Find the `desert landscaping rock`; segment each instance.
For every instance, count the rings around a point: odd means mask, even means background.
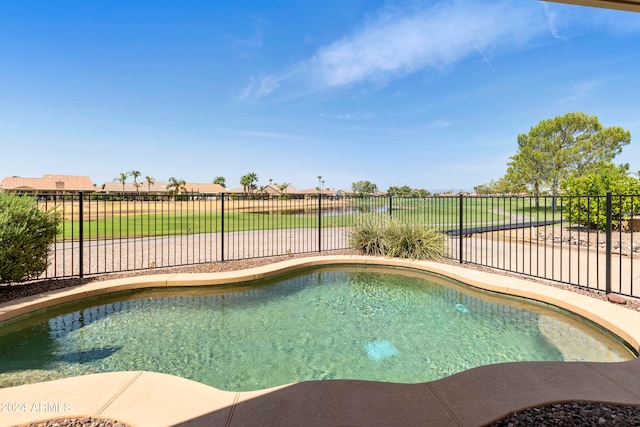
[[[91,417],[84,418],[72,418],[51,420],[23,425],[22,427],[127,427],[127,425],[113,420],[95,418]]]
[[[625,427],[640,426],[640,408],[632,406],[618,405],[603,403],[575,402],[569,402],[527,409],[514,414],[490,425],[490,427],[530,427],[551,426],[574,427],[609,426]]]

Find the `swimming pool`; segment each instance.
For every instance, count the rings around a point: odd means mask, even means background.
[[[617,361],[633,359],[635,355],[618,339],[590,322],[548,305],[479,291],[452,280],[408,269],[367,266],[331,266],[304,270],[241,285],[133,291],[72,304],[3,326],[0,330],[0,386],[7,386],[89,373],[129,370],[149,370],[177,375],[227,390],[246,391],[305,380],[343,378],[412,383],[435,380],[476,366],[509,361],[562,360]]]

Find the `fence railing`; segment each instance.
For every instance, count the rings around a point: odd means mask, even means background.
[[[463,263],[470,263],[573,285],[633,296],[640,296],[638,266],[640,243],[633,240],[640,225],[640,196],[611,195],[600,197],[506,197],[433,197],[421,198],[379,197],[353,197],[331,198],[314,196],[305,198],[230,197],[217,194],[194,194],[171,196],[141,193],[127,196],[89,194],[38,197],[43,209],[57,209],[63,218],[62,228],[51,253],[50,266],[41,278],[62,278],[283,255],[319,252],[349,248],[349,230],[363,214],[389,216],[401,222],[433,226],[443,231],[448,247],[447,257]]]

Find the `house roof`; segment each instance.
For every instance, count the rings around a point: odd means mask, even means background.
[[[262,192],[270,195],[293,194],[298,194],[303,193],[292,185],[288,185],[284,191],[280,189],[280,184],[271,184],[266,186],[265,186]],[[244,193],[244,187],[237,187],[232,189],[224,190],[229,193],[242,194]],[[259,192],[256,188],[253,193],[255,194]]]
[[[10,177],[5,177],[0,185],[3,190],[25,191],[95,191],[96,189],[88,176],[60,175],[52,174],[48,174],[40,178]]]
[[[124,187],[124,192],[128,193],[133,192],[147,192],[149,191],[157,193],[160,192],[167,192],[166,188],[167,182],[157,181],[153,183],[149,186],[146,181],[143,181],[138,183],[140,186],[137,190],[133,182],[125,182]],[[102,191],[112,193],[123,193],[123,187],[122,183],[118,179],[113,181],[104,183],[101,187]]]
[[[186,183],[184,187],[187,192],[200,193],[223,193],[227,192],[227,189],[218,184],[206,183]]]
[[[640,0],[547,0],[550,1],[560,3],[565,3],[586,6],[605,8],[629,11],[640,12]]]
[[[127,193],[144,192],[163,193],[168,191],[168,182],[160,181],[156,181],[149,186],[146,181],[142,181],[140,186],[137,190],[133,182],[124,182],[124,192]],[[187,192],[200,193],[219,193],[228,192],[225,188],[218,184],[198,183],[186,183],[184,187]],[[102,184],[102,189],[104,192],[117,193],[123,193],[123,184],[117,179],[113,181]]]

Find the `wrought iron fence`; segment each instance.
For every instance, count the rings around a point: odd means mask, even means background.
[[[217,194],[154,195],[142,193],[124,196],[95,194],[86,195],[40,196],[38,201],[44,209],[57,209],[64,219],[48,268],[41,278],[81,277],[88,275],[293,254],[320,252],[349,248],[349,233],[353,225],[363,214],[389,216],[398,221],[435,227],[442,231],[448,247],[448,257],[463,263],[470,263],[573,285],[640,297],[638,266],[640,243],[633,239],[640,227],[640,207],[640,196],[611,195],[600,197],[481,197],[445,196],[421,198],[379,197],[321,197],[315,195],[304,198],[235,197]]]

